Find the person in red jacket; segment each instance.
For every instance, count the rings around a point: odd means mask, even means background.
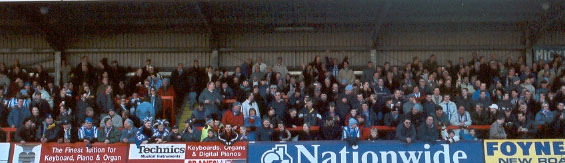
[[[162,86],[159,89],[157,93],[158,95],[163,96],[171,96],[176,97],[176,94],[174,89],[172,85],[171,86],[168,78],[164,78],[162,82]],[[173,104],[171,101],[167,100],[163,100],[163,109],[168,109],[172,108]],[[175,112],[179,112],[180,107],[175,108]],[[179,98],[176,98],[175,101],[178,101]]]
[[[241,103],[239,102],[235,102],[233,105],[231,110],[227,110],[225,111],[221,122],[224,124],[231,124],[234,128],[234,129],[238,126],[243,126],[244,124],[244,117],[241,111]]]

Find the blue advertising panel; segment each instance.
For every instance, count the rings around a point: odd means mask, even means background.
[[[256,163],[299,163],[303,162],[322,163],[365,163],[374,162],[387,163],[406,162],[429,163],[435,162],[450,163],[471,163],[484,162],[484,159],[482,142],[478,141],[460,142],[452,144],[443,144],[439,143],[435,144],[416,143],[408,144],[397,141],[361,141],[358,146],[350,146],[344,141],[302,141],[298,142],[250,142],[248,145],[248,161]]]

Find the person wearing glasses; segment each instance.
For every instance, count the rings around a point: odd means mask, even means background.
[[[398,126],[396,129],[396,138],[402,142],[410,143],[415,141],[416,137],[416,132],[415,128],[411,125],[411,120],[409,119],[405,119],[403,123],[398,125]]]

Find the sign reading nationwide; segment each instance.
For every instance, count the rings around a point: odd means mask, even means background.
[[[484,146],[485,158],[486,162],[507,163],[561,163],[565,162],[565,148],[564,139],[531,139],[511,140],[506,139],[502,140],[484,140]]]
[[[278,162],[293,163],[310,162],[315,163],[338,162],[343,163],[388,162],[405,162],[428,163],[436,162],[449,163],[471,163],[484,162],[482,146],[481,142],[477,141],[467,142],[464,141],[452,144],[432,144],[416,143],[408,144],[397,141],[380,141],[378,142],[364,141],[359,142],[358,146],[350,146],[344,141],[302,141],[300,142],[287,142],[283,143],[277,142],[264,142],[256,143],[250,142],[248,146],[248,162],[259,163],[273,163]]]
[[[139,147],[135,144],[129,144],[129,162],[153,162],[161,160],[167,160],[167,162],[184,162],[186,154],[186,144],[143,144],[139,145]]]
[[[83,142],[69,144],[49,143],[42,144],[40,162],[125,162],[127,159],[127,153],[128,145],[120,143],[113,144],[95,143],[90,146],[92,147],[87,147],[87,144]]]
[[[540,60],[546,61],[550,61],[553,60],[554,56],[557,55],[561,56],[565,56],[565,46],[535,46],[534,48],[533,46],[534,56],[534,62],[536,62]]]
[[[187,146],[186,158],[186,162],[191,163],[214,162],[212,163],[233,162],[246,162],[247,152],[247,142],[237,142],[230,146],[225,146],[218,142],[200,142],[196,143],[188,143]]]

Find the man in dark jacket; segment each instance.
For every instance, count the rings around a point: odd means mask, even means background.
[[[396,129],[396,139],[401,141],[402,142],[410,143],[416,140],[416,132],[415,128],[411,125],[411,120],[409,119],[405,119],[403,122],[403,124],[399,124]]]
[[[112,88],[109,84],[105,89],[103,93],[97,94],[96,103],[99,108],[97,111],[96,109],[96,113],[101,114],[107,114],[110,109],[114,109],[114,102],[111,92],[112,94]],[[100,116],[103,117],[105,116]]]
[[[224,131],[219,134],[218,137],[218,138],[222,144],[229,146],[233,145],[237,140],[239,136],[238,136],[237,132],[233,131],[232,128],[231,124],[225,124],[225,126]]]
[[[336,124],[333,118],[334,117],[329,117],[327,118],[326,118],[324,126],[321,129],[321,135],[320,135],[323,140],[340,140],[341,136],[342,128],[338,125],[340,124]]]
[[[263,126],[257,129],[256,132],[256,140],[259,141],[270,141],[272,140],[273,130],[271,126],[270,122],[268,119],[264,119],[263,122]]]
[[[201,137],[202,133],[198,130],[193,128],[192,121],[191,123],[190,119],[187,119],[185,122],[185,127],[183,131],[182,132],[182,137],[181,135],[182,141],[187,142],[200,142]]]
[[[61,143],[75,143],[78,139],[78,131],[76,128],[72,128],[71,126],[71,122],[67,120],[66,120],[61,123],[62,124],[62,128],[59,130],[58,137],[58,142]]]
[[[39,125],[39,129],[37,133],[37,139],[39,139],[42,143],[51,142],[56,142],[60,131],[59,127],[54,123],[54,120],[51,114],[47,114],[44,121],[40,127]]]
[[[537,126],[535,126],[533,121],[527,118],[525,113],[520,112],[518,113],[517,114],[517,121],[514,123],[516,131],[513,131],[518,134],[516,134],[518,139],[533,139],[535,136],[537,132]]]
[[[418,140],[423,141],[427,143],[435,143],[438,138],[439,138],[439,134],[437,126],[434,125],[434,121],[433,116],[429,115],[430,116],[427,116],[425,123],[420,125],[417,132],[418,136]]]
[[[15,137],[16,142],[23,143],[30,142],[34,142],[38,141],[36,134],[37,130],[37,129],[31,118],[25,118],[23,121],[23,125],[17,129]]]

